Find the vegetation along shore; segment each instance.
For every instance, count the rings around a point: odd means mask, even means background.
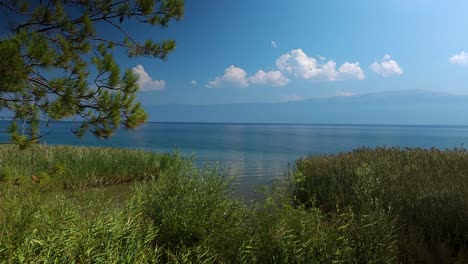
[[[265,201],[247,205],[232,195],[230,186],[232,179],[225,177],[222,172],[211,168],[197,168],[193,161],[178,154],[167,155],[135,150],[36,145],[20,151],[17,146],[3,145],[0,149],[0,263],[56,262],[61,263],[323,263],[445,263],[467,262],[468,227],[468,153],[465,149],[437,150],[384,148],[362,149],[336,155],[306,157],[297,161],[289,179],[276,184],[267,192]],[[123,183],[126,189],[108,192]]]

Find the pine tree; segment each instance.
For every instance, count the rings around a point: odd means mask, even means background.
[[[170,51],[174,50],[175,44],[174,40],[159,41],[147,40],[143,43],[139,42],[124,29],[128,23],[142,23],[165,28],[171,20],[182,18],[184,5],[183,0],[133,0],[129,1],[109,0],[45,0],[28,2],[24,0],[0,0],[0,14],[9,19],[9,33],[0,38],[0,110],[10,122],[9,131],[12,141],[23,147],[40,139],[39,123],[67,119],[75,120],[74,133],[79,136],[89,131],[99,137],[108,138],[119,127],[130,129],[137,127],[147,119],[147,115],[136,100],[136,94],[139,89],[137,83],[138,77],[130,70],[122,71],[112,55],[122,49],[129,57],[142,56],[165,59]],[[97,26],[114,31],[110,35],[119,37],[106,37],[96,31]]]

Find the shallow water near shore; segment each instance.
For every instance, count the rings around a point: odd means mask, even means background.
[[[178,151],[188,156],[193,156],[197,164],[201,167],[205,164],[211,166],[216,166],[223,172],[236,179],[234,186],[235,194],[245,199],[257,199],[263,195],[255,192],[260,186],[270,184],[273,180],[284,178],[288,173],[288,168],[292,167],[295,160],[306,155],[331,154],[348,151],[361,147],[394,146],[403,147],[418,147],[427,148],[436,147],[441,149],[459,147],[468,142],[468,126],[402,126],[380,125],[314,125],[292,124],[238,124],[184,123],[148,123],[133,131],[119,131],[109,140],[98,139],[91,135],[87,135],[82,138],[78,138],[71,133],[72,123],[59,122],[41,130],[48,135],[43,138],[43,143],[54,145],[75,145],[117,147],[143,149],[157,152],[170,153]],[[0,134],[0,141],[6,141],[8,137],[4,134]],[[8,123],[0,123],[1,128]]]

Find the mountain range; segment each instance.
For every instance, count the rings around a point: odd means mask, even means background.
[[[165,105],[143,105],[150,116],[149,122],[202,122],[225,123],[273,123],[324,124],[374,124],[429,125],[468,125],[468,96],[434,92],[422,90],[408,90],[404,91],[398,91],[318,98],[296,101],[268,103],[246,103],[199,105],[183,105],[179,104]]]

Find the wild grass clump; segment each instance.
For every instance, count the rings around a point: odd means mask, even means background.
[[[118,211],[98,210],[99,204],[90,204],[88,210],[93,210],[96,214],[94,218],[86,217],[79,208],[63,195],[47,196],[36,188],[21,189],[13,188],[6,189],[2,188],[0,194],[2,201],[0,205],[0,263],[139,263],[157,261],[162,252],[153,242],[157,232],[156,228],[137,214],[132,214],[125,210]]]
[[[317,206],[332,215],[345,208],[351,208],[353,214],[366,215],[382,211],[395,218],[398,229],[399,251],[400,261],[407,262],[451,263],[457,261],[467,261],[468,253],[468,152],[462,148],[442,151],[435,149],[428,150],[420,149],[379,148],[374,149],[362,148],[349,153],[326,156],[307,157],[296,162],[296,170],[293,177],[294,195],[298,204],[309,206]]]
[[[269,199],[262,210],[256,212],[252,233],[241,254],[242,263],[395,263],[397,257],[396,244],[397,240],[393,232],[393,223],[384,216],[380,218],[364,216],[358,216],[349,211],[345,211],[335,214],[331,217],[325,214],[318,208],[306,208],[302,206],[298,207],[283,202],[278,203]]]
[[[145,182],[137,185],[133,202],[138,204],[141,213],[152,222],[159,230],[157,241],[172,252],[178,252],[182,249],[188,249],[195,250],[201,247],[207,249],[214,254],[230,258],[235,257],[249,231],[245,221],[249,216],[249,211],[242,202],[230,197],[230,179],[218,174],[217,170],[208,168],[198,169],[192,161],[184,159],[176,154],[173,162],[155,181]]]
[[[50,188],[81,189],[88,187],[103,186],[157,177],[171,161],[170,155],[152,153],[146,151],[111,148],[100,148],[65,146],[57,146],[35,145],[23,150],[13,145],[0,145],[0,183],[19,184],[26,184],[31,182],[31,176],[35,175]]]

